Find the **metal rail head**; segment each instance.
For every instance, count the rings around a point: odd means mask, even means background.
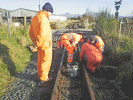
[[[92,89],[91,84],[89,79],[88,74],[86,70],[85,65],[82,63],[83,70],[86,83],[89,93],[91,100],[95,100],[94,91]],[[79,45],[78,43],[78,46],[79,54],[81,50]]]
[[[85,79],[86,83],[90,96],[91,100],[95,100],[94,91],[92,89],[90,80],[88,76],[88,74],[84,65],[83,64],[83,68]]]
[[[59,79],[61,71],[61,67],[63,62],[65,51],[65,46],[64,48],[61,60],[58,72],[55,83],[52,95],[51,100],[57,100],[57,95],[59,94],[57,94],[59,82]]]

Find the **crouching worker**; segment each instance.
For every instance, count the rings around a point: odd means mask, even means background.
[[[92,44],[93,45],[100,51],[101,51],[103,54],[105,45],[102,39],[100,38],[102,37],[92,35],[88,41],[88,43]]]
[[[38,74],[38,78],[39,78],[41,82],[40,81],[40,85],[44,85],[42,84],[48,82],[52,80],[52,78],[49,78],[48,75],[51,67],[52,57],[52,32],[50,28],[50,24],[48,18],[51,14],[52,12],[53,14],[53,8],[50,3],[46,3],[43,7],[41,12],[40,10],[37,15],[33,17],[31,23],[29,31],[29,34],[33,43],[34,43],[37,48],[38,56],[37,68]]]
[[[87,62],[87,67],[93,74],[96,68],[97,67],[101,67],[100,63],[101,63],[103,57],[101,51],[100,51],[94,46],[88,43],[84,43],[81,48],[80,57],[80,61],[82,61],[84,57],[86,58]]]
[[[77,33],[66,33],[61,36],[61,41],[65,47],[68,52],[67,57],[67,69],[71,68],[73,63],[74,63],[73,60],[74,52],[76,48],[77,50],[77,46],[76,45],[80,42],[82,42],[82,35],[81,35]]]

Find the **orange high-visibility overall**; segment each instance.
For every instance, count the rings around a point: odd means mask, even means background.
[[[50,24],[48,19],[49,15],[46,13],[42,11],[39,11],[37,15],[33,17],[32,22],[31,20],[31,25],[29,30],[29,34],[33,43],[34,43],[38,50],[38,60],[37,64],[38,76],[40,80],[45,81],[48,79],[48,76],[51,65],[52,59],[52,32],[50,28]]]
[[[100,38],[102,37],[96,36],[95,37],[95,42],[93,44],[99,51],[103,52],[104,50],[105,45],[102,39]],[[89,39],[88,42],[89,44]]]
[[[94,72],[96,68],[97,67],[101,67],[100,64],[101,62],[103,57],[101,52],[94,46],[90,44],[86,43],[82,45],[81,49],[80,58],[80,62],[82,60],[84,56],[86,56],[87,62],[87,68],[92,72]]]
[[[63,34],[61,37],[61,41],[65,47],[68,52],[68,55],[67,62],[72,62],[73,60],[73,51],[75,50],[77,42],[78,43],[81,39],[82,37],[83,36],[76,33],[65,33],[67,34]]]

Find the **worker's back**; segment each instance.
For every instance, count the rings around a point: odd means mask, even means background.
[[[95,45],[102,53],[104,50],[104,43],[102,39],[100,38],[102,37],[96,36],[95,36],[97,40]]]
[[[32,21],[31,22],[31,26],[30,30],[33,30],[29,32],[31,37],[32,37],[33,34],[35,37],[35,39],[33,39],[33,43],[37,46],[40,47],[41,45],[42,49],[45,49],[49,47],[52,47],[52,30],[51,32],[49,21],[47,17],[46,16],[47,14],[45,12],[41,11],[39,11],[37,15],[33,17]]]
[[[93,73],[95,71],[96,67],[100,67],[100,63],[101,63],[103,57],[101,52],[94,46],[90,44],[86,43],[82,45],[81,50],[80,56],[80,60],[82,60],[85,55],[86,57],[87,62],[87,66]]]
[[[86,43],[82,45],[82,48],[84,48],[85,53],[87,57],[87,60],[92,59],[99,59],[100,58],[101,60],[102,55],[100,51],[94,46],[90,44]]]

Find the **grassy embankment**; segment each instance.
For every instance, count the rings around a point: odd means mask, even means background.
[[[129,78],[130,78],[133,71],[132,63],[133,61],[133,27],[133,21],[127,21],[123,19],[122,21],[125,23],[121,24],[121,32],[120,29],[120,24],[121,20],[115,19],[109,12],[108,9],[100,11],[97,17],[95,27],[94,33],[102,37],[105,43],[105,50],[103,55],[104,55],[103,63],[106,65],[109,65],[118,67],[118,72],[126,72],[117,78],[117,79],[122,80],[124,78],[128,79]]]
[[[0,96],[2,96],[5,92],[6,94],[6,86],[14,79],[14,75],[19,72],[23,70],[30,60],[30,55],[31,55],[30,51],[25,47],[29,44],[31,44],[31,43],[28,33],[28,29],[29,28],[25,29],[22,27],[16,27],[12,26],[10,27],[11,33],[11,37],[9,37],[8,29],[7,25],[0,25]]]
[[[6,87],[6,86],[10,84],[10,82],[14,80],[14,76],[15,74],[21,72],[19,71],[23,71],[26,65],[30,60],[31,53],[27,48],[26,49],[27,45],[33,44],[32,43],[29,36],[28,31],[29,30],[29,26],[28,25],[26,29],[21,25],[20,27],[16,27],[12,25],[10,26],[11,36],[9,38],[8,27],[9,26],[2,24],[0,26],[0,96],[4,95],[7,92]],[[60,21],[50,23],[52,28],[56,29],[59,29],[64,28],[68,25],[76,21],[67,20],[69,21],[60,22]]]

